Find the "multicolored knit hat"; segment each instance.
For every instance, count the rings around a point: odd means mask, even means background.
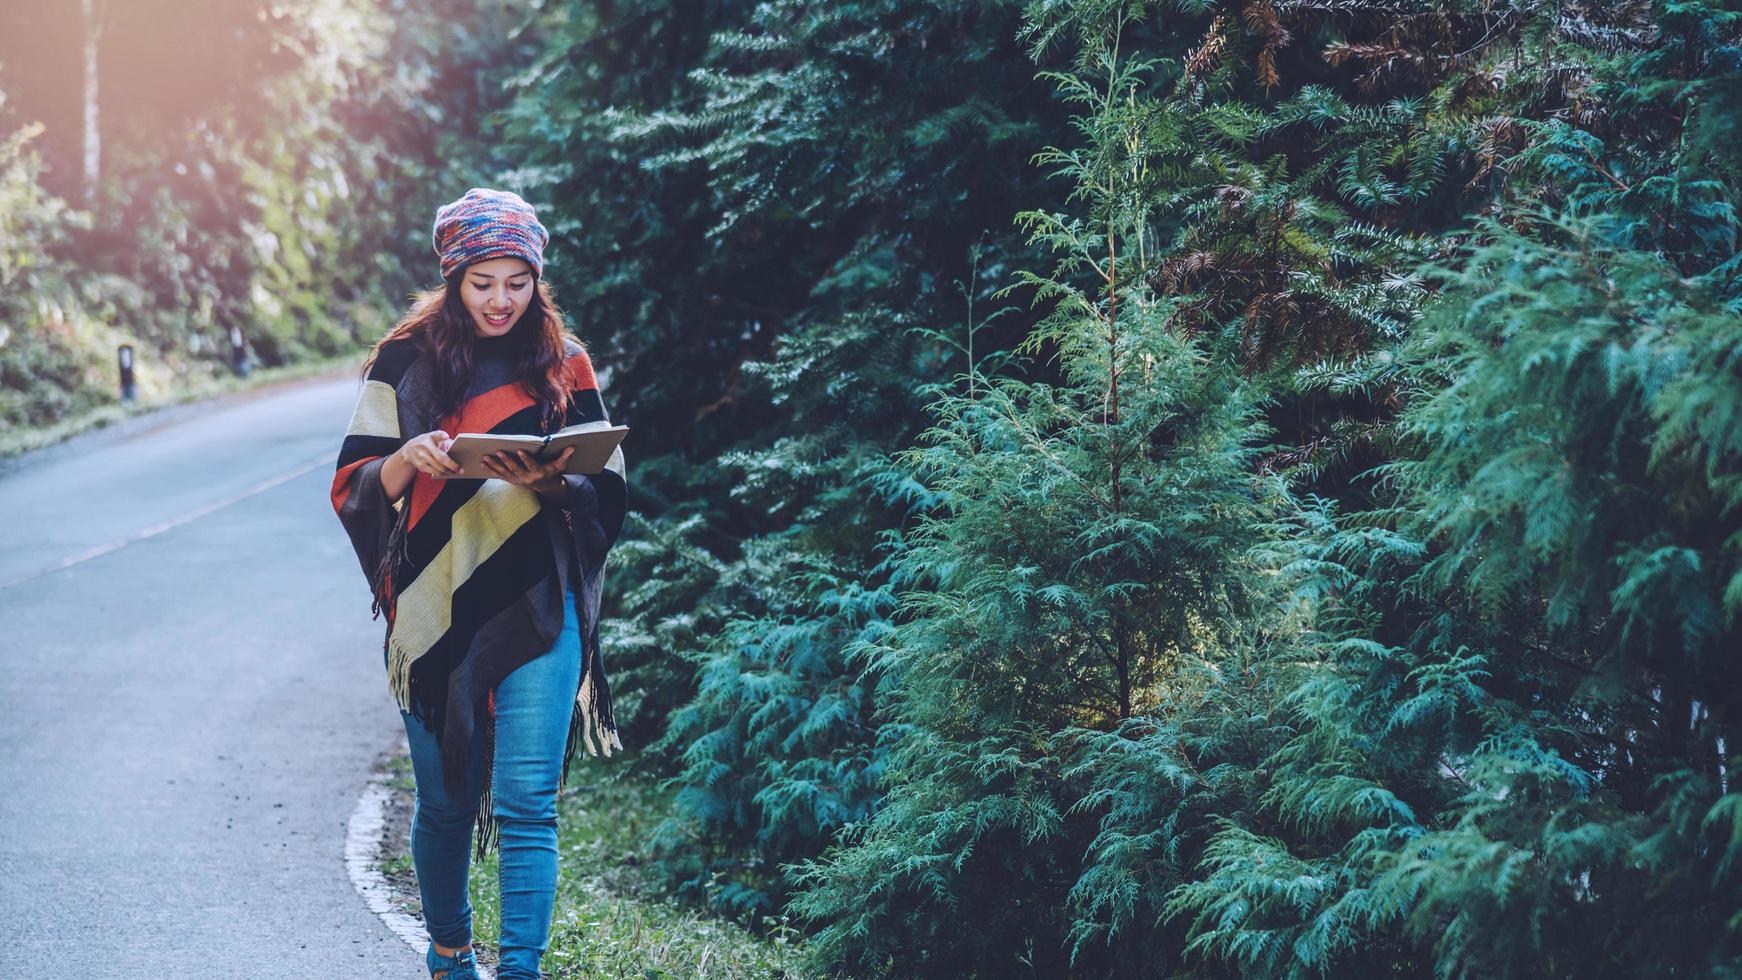
[[[508,256],[521,258],[532,266],[535,276],[542,277],[542,251],[549,240],[549,232],[537,219],[534,209],[523,199],[513,192],[474,187],[457,200],[437,209],[432,236],[444,280],[461,267],[486,259]]]

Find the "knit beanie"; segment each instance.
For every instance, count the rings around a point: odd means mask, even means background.
[[[533,208],[514,192],[473,187],[457,200],[437,209],[432,236],[444,280],[462,266],[487,259],[508,256],[521,258],[531,265],[535,276],[542,277],[542,250],[549,240],[548,230],[538,221]]]

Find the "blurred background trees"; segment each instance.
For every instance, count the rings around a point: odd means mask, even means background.
[[[407,292],[431,279],[426,214],[448,198],[451,185],[495,171],[501,146],[480,138],[481,118],[505,98],[499,79],[480,69],[519,52],[511,35],[515,23],[500,6],[469,2],[364,4],[319,0],[286,4],[95,0],[90,4],[12,5],[0,14],[0,127],[6,134],[3,165],[20,207],[8,210],[0,252],[9,336],[0,349],[6,424],[42,424],[113,398],[116,341],[136,344],[142,393],[159,393],[227,369],[235,327],[256,364],[280,365],[352,351],[384,329]],[[84,51],[94,33],[98,112],[86,106]],[[101,152],[87,153],[93,131]]]
[[[102,401],[117,340],[149,348],[163,377],[218,369],[231,324],[266,364],[361,351],[433,273],[428,215],[474,183],[510,187],[534,201],[553,231],[547,273],[599,366],[612,416],[636,429],[631,525],[618,549],[605,633],[636,773],[675,792],[643,855],[677,896],[756,923],[784,914],[805,925],[818,973],[906,976],[1673,977],[1742,975],[1742,792],[1736,785],[1742,561],[1742,260],[1736,251],[1742,16],[1720,2],[1588,4],[1183,2],[547,3],[154,3],[109,9],[99,52],[103,149],[95,194],[84,191],[78,11],[1,14],[0,418],[38,425]]]

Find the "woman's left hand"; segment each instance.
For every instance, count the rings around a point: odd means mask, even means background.
[[[534,461],[529,454],[523,451],[508,452],[504,451],[486,455],[481,460],[481,465],[495,477],[546,494],[553,493],[562,488],[561,474],[575,449],[571,446],[550,462],[543,464]]]

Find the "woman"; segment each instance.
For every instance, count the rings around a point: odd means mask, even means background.
[[[536,978],[550,932],[557,868],[556,799],[577,743],[596,756],[620,747],[597,637],[603,564],[625,518],[626,488],[621,448],[597,475],[563,474],[570,451],[545,464],[520,453],[487,457],[490,479],[453,478],[459,467],[446,451],[459,432],[540,434],[586,421],[609,424],[587,352],[567,330],[542,275],[542,251],[549,238],[529,204],[513,193],[476,188],[438,210],[432,234],[445,286],[423,293],[365,361],[362,389],[337,462],[331,497],[387,621],[384,663],[406,727],[417,788],[410,843],[431,944],[425,956],[433,977],[476,978],[466,877],[475,823],[479,858],[496,839],[500,850],[501,930],[498,976]]]

